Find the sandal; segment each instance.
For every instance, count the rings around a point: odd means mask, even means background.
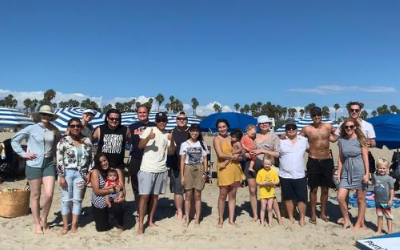
[[[316,220],[314,220],[310,218],[309,221],[309,223],[316,225]]]

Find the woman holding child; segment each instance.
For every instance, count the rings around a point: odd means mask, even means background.
[[[255,164],[253,169],[246,167],[246,175],[249,187],[250,199],[253,215],[253,220],[254,222],[258,221],[257,204],[257,199],[256,195],[257,189],[257,184],[255,180],[256,175],[259,170],[262,169],[264,156],[268,155],[276,159],[279,157],[279,149],[280,141],[277,135],[270,131],[271,120],[265,115],[258,116],[257,123],[261,133],[256,133],[256,137],[254,141],[254,145],[255,149],[250,153],[256,156]],[[275,211],[279,210],[278,204],[275,198],[274,205],[274,209]]]
[[[91,199],[92,207],[92,211],[97,232],[107,231],[111,228],[108,222],[108,204],[106,203],[105,196],[120,192],[124,195],[116,197],[111,204],[111,208],[110,209],[113,216],[116,220],[118,224],[117,227],[121,230],[123,230],[124,218],[123,201],[124,203],[125,198],[123,182],[121,180],[118,185],[106,187],[108,172],[111,168],[107,158],[104,154],[100,153],[95,156],[93,170],[91,175],[91,179],[92,187],[93,191]],[[116,169],[118,174],[118,178],[122,180],[122,173],[120,169]]]
[[[368,150],[367,141],[361,129],[359,122],[353,118],[349,118],[345,120],[340,128],[340,137],[338,141],[339,150],[338,169],[338,178],[340,183],[339,185],[338,196],[339,206],[343,215],[344,221],[343,228],[346,229],[350,227],[351,223],[348,212],[347,195],[350,190],[356,190],[358,202],[358,218],[353,230],[356,231],[363,225],[366,207],[364,185],[369,182],[369,171]]]
[[[87,137],[81,136],[82,124],[79,118],[72,118],[68,123],[68,133],[60,141],[57,146],[57,172],[59,176],[59,183],[62,190],[61,207],[61,213],[63,221],[63,228],[60,234],[65,235],[68,231],[68,218],[72,208],[72,219],[71,232],[74,233],[77,231],[77,224],[82,208],[82,198],[86,183],[88,183],[90,179],[88,171],[92,163],[92,147],[91,140]]]
[[[223,223],[223,217],[225,206],[225,202],[227,197],[229,197],[229,203],[228,201],[229,211],[229,224],[234,226],[238,226],[235,222],[234,217],[235,213],[236,199],[236,195],[237,189],[240,185],[240,182],[244,176],[239,163],[242,157],[237,155],[232,155],[231,137],[228,133],[229,125],[228,121],[224,119],[220,119],[216,122],[216,126],[218,130],[218,135],[214,139],[213,143],[218,159],[217,169],[218,185],[220,189],[218,204],[219,218],[218,227],[222,227]],[[224,161],[229,159],[230,163],[225,166]]]

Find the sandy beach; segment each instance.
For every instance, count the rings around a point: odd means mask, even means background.
[[[375,209],[367,209],[366,218],[368,229],[354,232],[350,229],[343,230],[340,225],[335,223],[340,214],[337,204],[333,199],[329,200],[328,207],[329,223],[318,219],[316,226],[308,223],[302,228],[297,224],[291,224],[285,217],[283,226],[279,226],[275,220],[272,228],[261,226],[257,223],[251,222],[249,196],[247,187],[239,189],[237,195],[236,220],[241,228],[236,228],[229,225],[226,218],[223,229],[216,227],[218,215],[217,206],[218,190],[216,178],[213,184],[207,184],[203,194],[202,221],[200,227],[195,227],[194,223],[190,224],[188,228],[183,227],[183,220],[177,220],[174,216],[173,196],[169,191],[164,195],[160,196],[159,204],[157,208],[156,217],[159,226],[155,228],[147,228],[144,236],[136,236],[137,225],[133,216],[135,206],[131,186],[127,183],[127,201],[125,207],[125,224],[126,230],[121,234],[115,228],[108,232],[102,233],[96,232],[94,223],[91,216],[90,197],[92,190],[88,188],[83,204],[85,214],[81,218],[77,234],[61,235],[60,197],[61,193],[57,182],[49,218],[51,229],[43,235],[34,235],[33,230],[33,219],[31,215],[12,219],[0,218],[0,235],[1,249],[133,249],[242,249],[356,249],[355,244],[358,239],[373,236],[376,223]],[[0,185],[0,189],[9,188],[24,187],[26,180],[20,180],[15,182],[6,182]],[[400,209],[394,209],[394,231],[400,231],[398,220],[400,216]],[[375,157],[379,153],[391,157],[392,152],[388,150],[373,149]],[[357,212],[357,208],[351,208],[350,210],[354,223]],[[333,197],[337,195],[332,189],[329,195]],[[277,197],[280,197],[280,189],[277,187]],[[1,142],[6,134],[2,133]],[[225,216],[227,219],[227,208]],[[307,222],[309,213],[307,213]]]

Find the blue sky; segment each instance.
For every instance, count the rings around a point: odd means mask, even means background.
[[[400,106],[398,99],[400,86],[400,1],[201,1],[34,1],[2,0],[0,4],[0,97],[8,93],[25,96],[52,88],[62,95],[91,97],[104,103],[111,101],[154,96],[161,92],[166,98],[172,95],[189,104],[192,97],[196,97],[204,108],[209,104],[215,102],[232,107],[235,102],[242,104],[267,101],[289,107],[298,107],[314,102],[321,106],[338,103],[343,106],[350,100],[364,101],[366,108],[372,109],[385,103]]]

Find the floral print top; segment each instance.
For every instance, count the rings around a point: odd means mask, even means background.
[[[64,136],[57,145],[57,154],[56,152],[57,160],[57,171],[59,176],[64,176],[65,172],[65,169],[78,169],[78,170],[83,178],[93,166],[93,162],[92,143],[88,137],[81,138],[82,148],[81,152],[78,152],[77,147],[73,143],[73,139],[69,136]],[[80,157],[79,159],[76,157]]]

